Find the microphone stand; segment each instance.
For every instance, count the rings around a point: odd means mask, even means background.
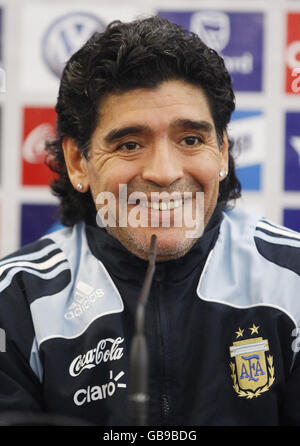
[[[156,241],[157,237],[154,233],[151,237],[150,248],[148,255],[148,266],[144,282],[138,302],[137,307],[135,325],[135,334],[132,341],[129,362],[129,417],[131,426],[146,426],[147,422],[148,402],[149,398],[148,391],[148,353],[146,339],[144,331],[145,327],[145,310],[155,270],[156,248]]]

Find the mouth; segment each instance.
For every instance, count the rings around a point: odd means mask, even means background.
[[[175,209],[183,206],[183,202],[187,200],[179,200],[159,201],[155,201],[141,200],[139,204],[139,205],[145,208],[162,211]]]
[[[127,202],[130,204],[134,204],[143,208],[149,209],[157,211],[167,211],[182,208],[184,204],[192,199],[192,193],[184,193],[184,197],[181,193],[174,193],[168,197],[157,197],[155,192],[149,196],[144,195],[146,194],[140,195],[137,193],[130,197],[131,199]]]

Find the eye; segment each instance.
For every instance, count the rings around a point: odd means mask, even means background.
[[[128,141],[130,142],[123,143],[116,147],[118,148],[115,149],[122,151],[133,151],[140,148],[140,144],[137,143],[133,141]]]
[[[189,146],[192,147],[197,145],[203,143],[203,141],[200,137],[192,136],[188,136],[182,139],[181,144],[185,146]]]

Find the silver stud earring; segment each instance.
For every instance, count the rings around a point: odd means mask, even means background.
[[[222,178],[227,175],[227,171],[225,170],[221,170],[219,173],[220,178]]]
[[[83,185],[80,183],[77,184],[77,189],[80,191],[84,190],[83,189]]]

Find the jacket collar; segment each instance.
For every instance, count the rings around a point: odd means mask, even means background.
[[[123,280],[142,282],[147,268],[148,262],[136,256],[129,251],[115,238],[106,232],[106,230],[95,225],[86,225],[86,231],[89,248],[94,256],[104,264],[110,274],[112,274]],[[202,235],[185,255],[179,258],[156,263],[156,267],[154,279],[160,281],[165,280],[179,282],[189,275],[198,266],[204,263],[218,236],[221,222],[223,217],[222,214],[223,206],[218,205],[215,210]]]

